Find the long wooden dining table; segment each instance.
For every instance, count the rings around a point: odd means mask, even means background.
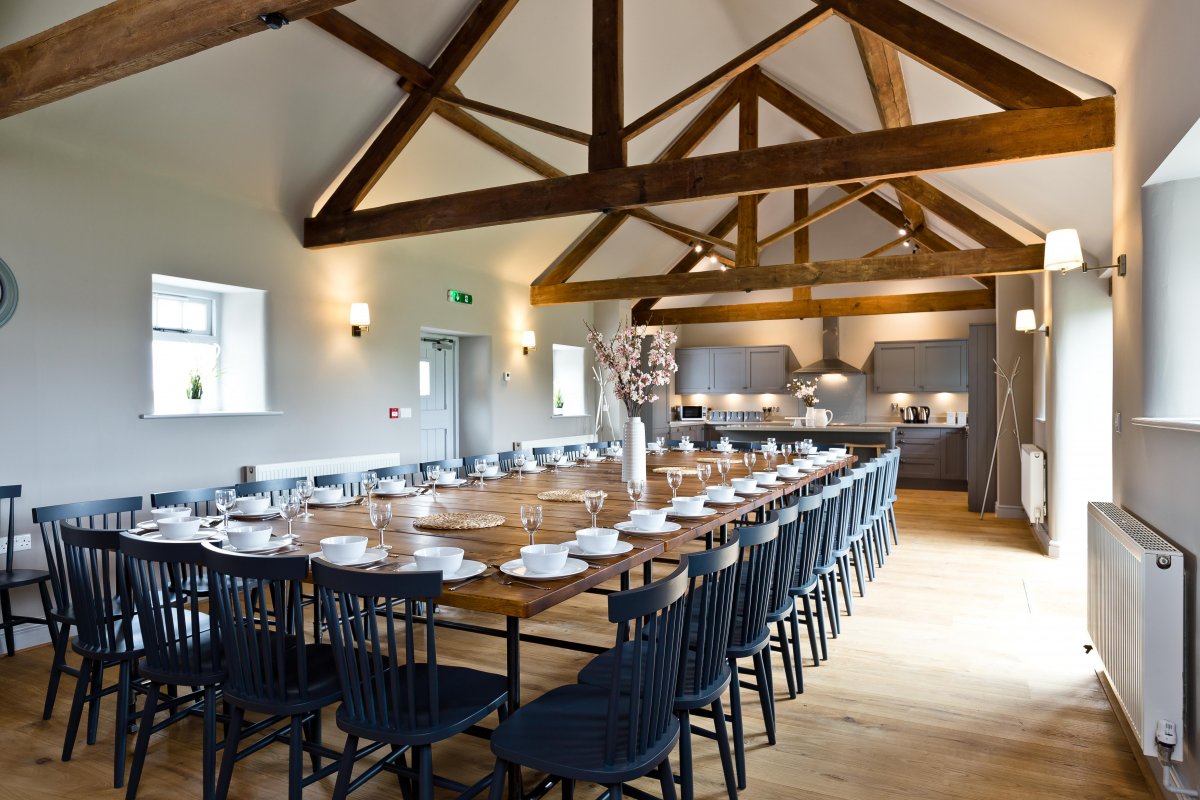
[[[482,562],[490,568],[480,579],[462,581],[457,590],[448,582],[437,604],[505,617],[505,630],[453,620],[437,620],[437,625],[506,638],[509,696],[514,710],[520,703],[520,643],[525,642],[599,653],[604,649],[580,642],[521,633],[520,622],[589,591],[609,593],[599,585],[618,578],[622,588],[628,588],[630,572],[642,565],[645,581],[651,580],[653,560],[703,536],[711,547],[715,534],[751,513],[855,463],[855,456],[849,456],[732,505],[710,505],[717,512],[704,518],[672,518],[682,527],[668,534],[622,534],[620,538],[633,544],[629,552],[602,560],[589,560],[589,568],[570,577],[528,585],[512,582],[498,568],[500,564],[520,557],[520,548],[530,542],[518,514],[521,504],[538,503],[543,506],[543,522],[536,534],[536,543],[563,543],[573,540],[577,530],[591,526],[582,502],[542,501],[536,495],[553,489],[602,489],[607,495],[597,526],[609,528],[628,517],[635,505],[628,496],[619,461],[579,462],[571,466],[469,483],[401,497],[376,497],[392,505],[393,518],[383,537],[391,549],[385,566],[367,565],[362,569],[395,570],[414,562],[413,552],[424,547],[455,546],[465,550],[464,558]],[[312,508],[314,517],[292,521],[295,547],[286,553],[320,555],[320,540],[327,537],[354,534],[367,535],[370,547],[379,543],[378,534],[372,526],[365,502],[336,508]],[[648,456],[646,493],[639,505],[650,508],[670,506],[671,495],[665,474],[652,471],[670,466],[686,470],[680,495],[700,494],[700,485],[694,469],[700,458],[714,458],[716,453],[697,450],[693,452],[672,451]],[[414,523],[419,517],[446,512],[496,512],[505,518],[502,526],[452,531],[419,529]],[[275,535],[287,533],[287,523],[279,519],[271,520]],[[741,454],[735,454],[731,477],[742,475]]]

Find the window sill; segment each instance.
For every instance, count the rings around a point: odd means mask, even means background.
[[[284,414],[280,411],[204,411],[200,412],[190,412],[155,414],[140,414],[139,419],[170,419],[224,417],[259,416],[278,416]]]
[[[588,414],[552,414],[552,419],[576,419],[591,418],[592,415]]]
[[[1133,426],[1178,431],[1195,432],[1200,433],[1200,418],[1170,418],[1148,417],[1137,417],[1132,420]]]

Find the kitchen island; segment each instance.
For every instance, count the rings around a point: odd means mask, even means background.
[[[727,436],[734,442],[762,442],[768,437],[773,437],[779,442],[797,442],[809,438],[818,445],[856,444],[865,445],[883,445],[888,448],[895,447],[898,424],[888,423],[833,423],[825,427],[795,427],[789,422],[720,423],[712,426],[718,436]]]

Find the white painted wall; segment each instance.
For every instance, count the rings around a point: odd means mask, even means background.
[[[222,484],[238,480],[242,464],[394,450],[418,461],[419,408],[416,371],[419,330],[424,326],[489,336],[490,363],[471,385],[490,384],[490,396],[463,396],[463,416],[487,416],[470,427],[481,450],[507,449],[513,440],[590,433],[591,419],[553,419],[550,406],[551,348],[522,356],[519,333],[534,328],[540,341],[583,345],[591,306],[528,307],[528,275],[496,276],[491,263],[457,263],[426,239],[417,250],[402,242],[318,251],[301,249],[288,211],[252,206],[71,150],[0,131],[0,249],[19,280],[21,302],[14,319],[0,331],[0,416],[10,421],[0,453],[0,483],[25,486],[17,511],[19,530],[28,530],[32,506]],[[137,418],[151,409],[149,299],[153,272],[266,289],[267,401],[284,416],[154,420]],[[373,325],[362,339],[350,336],[348,314],[351,301],[369,301]],[[473,306],[448,304],[444,296],[449,287],[473,292]],[[390,405],[415,409],[412,419],[388,420]],[[30,567],[42,560],[37,552],[18,554],[17,564]],[[505,369],[513,373],[511,384],[500,381]]]

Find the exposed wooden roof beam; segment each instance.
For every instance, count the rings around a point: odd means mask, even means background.
[[[960,291],[822,299],[818,300],[739,304],[671,309],[654,309],[633,317],[634,324],[657,325],[671,325],[852,316],[967,310],[982,310],[994,308],[994,300],[986,289]]]
[[[627,139],[636,136],[725,82],[731,80],[827,19],[832,14],[826,3],[821,3],[815,8],[734,58],[625,126],[623,136]]]
[[[358,211],[326,214],[305,221],[305,246],[316,247],[398,238],[606,210],[810,186],[905,176],[912,174],[1111,149],[1114,143],[1114,106],[1112,97],[1101,97],[1070,107],[1010,111],[816,140],[619,168],[410,201]]]
[[[249,35],[268,30],[258,15],[267,12],[279,12],[292,22],[346,3],[351,0],[279,0],[268,7],[260,0],[115,0],[92,11],[0,49],[0,118],[8,117]]]
[[[624,166],[626,162],[626,140],[622,133],[624,108],[623,47],[623,0],[592,0],[592,67],[591,74],[592,132],[588,146],[588,170],[600,170]]]
[[[515,5],[518,0],[481,0],[438,57],[430,69],[432,80],[426,90],[410,94],[323,206],[318,216],[351,212],[361,203],[433,110],[437,94],[458,79],[486,44]]]
[[[746,269],[628,277],[531,287],[530,297],[532,306],[620,299],[712,294],[727,292],[783,289],[796,287],[879,281],[1041,272],[1044,245],[1030,245],[1013,248],[984,248],[938,253],[919,253],[908,255],[878,256],[784,265],[767,265]]]
[[[585,145],[589,143],[590,137],[587,133],[536,118],[466,97],[456,90],[439,93],[439,98],[445,102],[454,105],[511,122],[518,125],[569,141]]]
[[[667,275],[675,275],[689,272],[706,258],[706,253],[696,253],[693,249],[689,249],[687,253],[668,271]],[[736,203],[720,220],[709,229],[710,236],[724,237],[735,227],[737,222],[738,208]],[[640,300],[633,306],[634,315],[649,311],[661,297],[648,297]]]
[[[735,266],[739,268],[757,266],[759,262],[758,231],[758,199],[753,195],[742,195],[737,198],[738,220]],[[759,143],[758,134],[759,123],[757,85],[757,73],[761,71],[756,65],[737,80],[742,84],[739,96],[739,114],[738,147],[740,151],[750,151],[756,149]]]
[[[796,228],[793,234],[793,263],[806,263],[811,260],[810,256],[811,230],[807,224]],[[810,215],[809,198],[809,189],[805,187],[793,190],[793,219],[798,222],[804,220]],[[803,301],[811,299],[811,286],[793,287],[793,301]]]
[[[426,66],[343,14],[339,11],[332,10],[309,16],[308,21],[392,70],[403,78],[402,88],[410,93],[414,87],[429,88],[433,82],[433,75]]]
[[[760,241],[757,245],[762,249],[788,236],[803,230],[820,220],[876,191],[886,185],[887,181],[877,180],[862,185],[843,196],[831,202],[817,211],[798,219]]]
[[[698,242],[704,242],[725,248],[735,252],[737,245],[721,237],[672,222],[646,209],[630,209],[628,214],[662,230],[676,234],[677,239],[692,246]]]
[[[494,129],[486,125],[470,114],[456,107],[439,101],[433,111],[444,119],[503,155],[546,178],[561,177],[565,175],[564,171],[550,164],[536,155],[507,138]]]
[[[850,23],[868,30],[916,60],[978,95],[1005,109],[1023,109],[1078,105],[1080,97],[898,0],[827,0],[836,12]]]
[[[902,244],[910,239],[910,233],[906,233],[880,246],[873,249],[861,257],[866,259],[878,256]],[[972,250],[956,251],[960,253],[969,252],[976,252]]]

